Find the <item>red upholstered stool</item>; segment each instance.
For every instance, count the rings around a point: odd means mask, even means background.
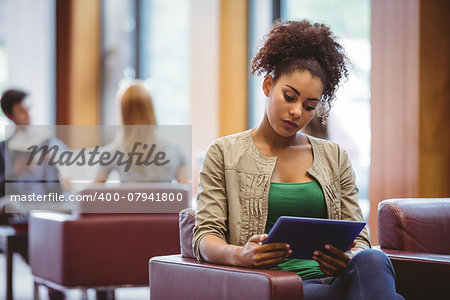
[[[148,286],[148,261],[153,256],[180,253],[178,213],[156,214],[85,214],[78,216],[56,213],[32,213],[29,224],[29,247],[30,263],[35,281],[35,287],[42,284],[61,290],[75,288],[83,290],[85,296],[87,289],[92,288],[98,290],[112,290],[119,287],[127,287]],[[184,197],[189,197],[186,189],[174,186],[172,191],[183,193]]]

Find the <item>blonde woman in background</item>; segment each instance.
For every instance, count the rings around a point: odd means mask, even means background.
[[[133,80],[131,83],[118,90],[117,95],[120,105],[121,122],[123,126],[112,143],[105,147],[113,156],[116,151],[120,151],[126,154],[131,152],[138,142],[137,150],[144,153],[144,157],[153,145],[155,145],[154,153],[165,152],[165,157],[171,161],[163,166],[136,164],[134,157],[133,162],[128,170],[125,165],[118,165],[116,161],[108,166],[101,166],[96,178],[96,182],[105,182],[112,170],[116,170],[119,173],[121,182],[146,182],[150,181],[163,182],[175,181],[187,183],[187,175],[186,160],[181,150],[178,146],[172,144],[159,136],[156,127],[157,124],[155,111],[151,95],[143,82],[139,80]]]

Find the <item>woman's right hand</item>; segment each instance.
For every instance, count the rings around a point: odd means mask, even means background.
[[[261,244],[267,237],[267,233],[262,235],[253,235],[243,247],[238,252],[237,259],[237,265],[240,266],[250,268],[269,268],[275,266],[280,263],[288,256],[292,253],[289,244],[285,243],[273,243]]]

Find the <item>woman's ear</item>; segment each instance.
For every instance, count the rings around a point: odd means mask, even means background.
[[[269,95],[270,90],[272,87],[274,81],[272,76],[271,75],[267,75],[264,79],[263,84],[263,91],[266,97],[270,96]]]

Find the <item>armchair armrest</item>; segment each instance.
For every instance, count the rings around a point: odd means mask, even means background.
[[[450,255],[435,254],[415,252],[380,248],[390,259],[394,267],[396,274],[396,280],[397,290],[407,299],[440,299],[447,290],[450,285]]]
[[[230,266],[201,263],[192,258],[184,258],[179,255],[172,255],[168,256],[161,256],[150,258],[150,297],[152,300],[165,299],[213,299],[217,300],[224,299],[256,299],[260,300],[271,299],[303,299],[303,287],[301,278],[296,273],[276,270],[256,269],[248,269]]]
[[[382,248],[381,250],[387,255],[388,255],[391,260],[401,260],[415,262],[421,262],[435,264],[442,265],[450,267],[450,255],[440,254],[425,253],[406,251],[392,249],[388,249]]]

